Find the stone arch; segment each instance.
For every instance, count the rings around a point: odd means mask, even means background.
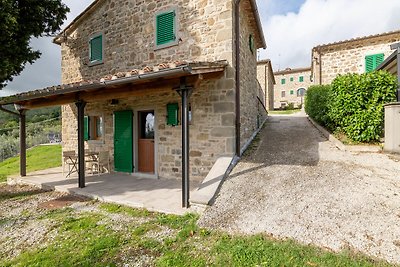
[[[307,89],[303,87],[302,87],[298,89],[297,90],[297,97],[303,97],[306,93]]]

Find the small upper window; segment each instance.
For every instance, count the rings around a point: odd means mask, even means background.
[[[292,77],[290,77],[290,81],[293,82],[294,80],[294,78]]]
[[[176,10],[174,9],[164,12],[158,13],[156,16],[156,22],[155,20],[156,28],[156,41],[155,39],[157,49],[167,47],[178,44],[178,39],[176,35],[177,31]]]
[[[369,55],[365,57],[365,69],[366,73],[373,71],[384,61],[384,55],[382,52],[381,54]]]
[[[255,45],[254,36],[255,35],[251,34],[249,36],[249,47],[252,54],[254,54],[255,50]]]
[[[103,63],[103,37],[102,33],[91,38],[89,42],[89,56],[90,64],[92,64],[90,65]]]
[[[299,82],[304,82],[304,76],[300,76],[299,78]]]
[[[286,83],[286,79],[281,79],[281,83],[282,85]]]

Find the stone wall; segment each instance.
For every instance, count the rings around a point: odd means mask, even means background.
[[[258,109],[260,104],[259,100],[264,101],[265,97],[257,80],[257,51],[256,49],[252,52],[249,45],[249,37],[251,33],[254,37],[257,32],[256,26],[249,22],[249,17],[251,17],[251,8],[250,1],[242,1],[240,8],[241,13],[240,24],[240,52],[241,58],[240,81],[240,97],[241,115],[240,119],[241,123],[241,146],[242,148],[257,129],[258,129],[260,121],[264,119],[267,114],[265,110]]]
[[[193,121],[190,127],[190,172],[193,179],[200,180],[204,178],[217,158],[223,156],[233,156],[235,151],[235,70],[233,66],[233,4],[231,0],[189,0],[141,1],[104,0],[99,2],[99,6],[83,17],[61,45],[62,55],[62,83],[78,82],[82,80],[97,80],[107,75],[173,61],[208,61],[227,60],[229,64],[223,76],[213,80],[204,80],[191,96],[192,114]],[[156,171],[159,177],[181,179],[181,127],[166,126],[166,105],[171,102],[180,103],[180,97],[170,88],[162,93],[153,93],[150,87],[147,97],[133,97],[121,100],[118,106],[109,106],[107,101],[87,104],[86,115],[93,116],[99,115],[104,117],[105,133],[102,140],[84,142],[87,148],[93,150],[108,150],[113,159],[113,112],[117,110],[127,110],[154,109],[156,118]],[[260,107],[257,97],[262,98],[256,78],[256,51],[253,55],[249,49],[248,38],[250,33],[257,35],[257,30],[254,23],[249,22],[250,14],[250,1],[242,1],[242,36],[241,40],[242,52],[241,100],[242,114],[241,120],[242,124],[242,146],[256,130],[260,122],[266,115]],[[161,49],[155,49],[155,31],[154,22],[156,12],[176,7],[179,27],[178,35],[179,41],[177,45]],[[63,150],[76,150],[77,140],[76,106],[72,104],[63,106]],[[89,38],[99,32],[103,33],[104,43],[104,64],[89,66]]]
[[[129,71],[133,69],[141,69],[146,66],[157,65],[164,62],[182,61],[206,61],[227,60],[232,63],[232,18],[233,14],[232,1],[210,0],[165,0],[161,1],[151,0],[146,2],[138,0],[125,1],[121,0],[103,0],[96,9],[85,17],[68,36],[66,41],[62,43],[62,82],[67,83],[98,79],[109,74],[114,74],[120,71]],[[155,13],[171,8],[177,8],[178,34],[179,44],[168,48],[155,50]],[[97,33],[103,33],[104,43],[104,64],[89,66],[89,38]]]
[[[390,45],[400,41],[400,33],[397,32],[392,34],[387,34],[353,41],[345,42],[335,45],[328,45],[314,48],[312,52],[313,63],[312,74],[315,84],[330,84],[338,74],[355,73],[365,73],[365,56],[384,53],[385,59],[393,52],[390,48]],[[322,79],[319,78],[322,74]]]
[[[289,104],[290,103],[294,103],[295,107],[299,107],[304,101],[304,97],[298,96],[297,93],[299,89],[303,88],[307,90],[309,86],[313,84],[310,79],[311,72],[310,69],[294,69],[285,71],[275,72],[275,76],[276,84],[274,88],[275,89],[274,100],[274,108],[277,109]],[[300,77],[303,77],[303,82],[300,82]],[[285,84],[282,84],[282,79],[285,79]],[[282,92],[285,92],[285,97],[282,96]]]
[[[265,96],[265,100],[264,100],[267,110],[273,110],[274,108],[274,77],[269,60],[265,61],[259,61],[257,64],[257,78],[262,88],[263,92]]]
[[[223,156],[230,156],[234,155],[235,139],[235,132],[234,123],[235,119],[234,108],[234,98],[233,89],[225,83],[224,79],[203,81],[199,87],[195,89],[190,99],[192,111],[192,118],[190,126],[190,171],[191,179],[200,181],[205,177],[218,157]],[[84,146],[92,151],[109,151],[111,160],[113,159],[114,149],[114,138],[113,115],[114,111],[123,110],[132,110],[136,112],[142,110],[155,110],[156,123],[155,127],[156,131],[155,145],[156,155],[156,174],[161,178],[181,179],[181,125],[175,126],[166,125],[166,104],[171,103],[181,103],[179,95],[169,87],[161,93],[152,93],[149,87],[149,94],[145,96],[120,100],[118,105],[114,106],[109,105],[109,100],[95,103],[88,103],[85,109],[85,116],[102,116],[104,120],[104,134],[101,140],[86,141]],[[76,150],[77,144],[77,124],[76,117],[77,113],[75,105],[63,106],[63,150]],[[134,135],[137,135],[137,123],[134,123]],[[134,118],[138,116],[135,112]]]

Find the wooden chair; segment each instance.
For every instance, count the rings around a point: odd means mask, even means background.
[[[68,177],[75,172],[78,172],[78,165],[77,167],[78,162],[78,158],[75,152],[76,151],[63,151],[63,167],[62,165],[63,170],[62,171],[64,177],[65,167],[67,164],[68,166],[68,174],[66,175],[66,179]]]
[[[107,151],[102,151],[98,153],[97,161],[91,162],[92,167],[92,171],[93,171],[93,167],[99,176],[103,172],[104,168],[108,173],[110,173],[110,163],[109,152]]]

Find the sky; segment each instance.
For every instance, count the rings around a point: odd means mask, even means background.
[[[311,49],[317,45],[395,30],[400,30],[400,0],[257,0],[258,7],[267,44],[267,50],[259,50],[259,59],[271,59],[274,71],[289,68],[306,67],[311,65]],[[24,71],[2,90],[0,90],[0,97],[25,91],[43,88],[49,86],[61,84],[61,56],[60,47],[52,43],[52,38],[41,38],[31,40],[32,46],[42,52],[42,57],[32,65],[27,65]],[[89,5],[94,0],[62,0],[71,10],[66,21],[65,26]]]

